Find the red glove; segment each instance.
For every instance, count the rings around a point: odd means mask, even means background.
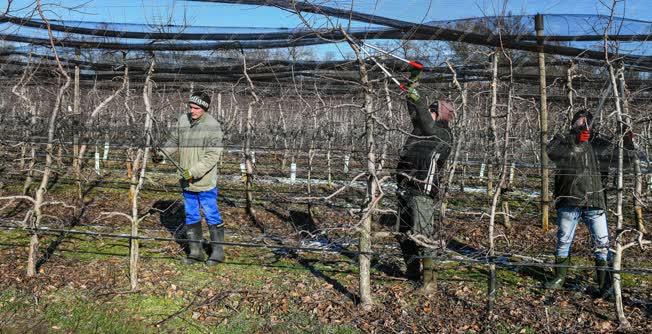
[[[587,142],[590,138],[590,134],[588,130],[582,130],[578,135],[578,141],[581,143]]]
[[[409,61],[408,64],[410,67],[416,70],[418,70],[420,71],[424,69],[424,65],[418,61]]]

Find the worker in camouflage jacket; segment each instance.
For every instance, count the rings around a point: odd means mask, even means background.
[[[399,241],[407,268],[406,275],[408,279],[422,283],[422,287],[427,290],[435,285],[435,280],[432,253],[429,249],[415,242],[413,238],[424,237],[432,241],[435,236],[435,202],[438,196],[439,181],[446,160],[450,154],[453,136],[447,123],[455,116],[449,103],[438,101],[429,106],[426,101],[426,97],[417,89],[422,72],[423,66],[417,62],[410,62],[411,67],[409,84],[405,88],[407,99],[407,107],[413,128],[401,151],[397,170],[399,230],[401,234]]]
[[[211,254],[206,263],[210,265],[224,261],[223,244],[215,244],[224,242],[224,224],[217,205],[218,190],[217,186],[217,165],[222,153],[222,139],[223,135],[220,124],[214,117],[207,113],[210,105],[210,96],[204,92],[192,93],[188,103],[188,112],[182,114],[178,119],[177,123],[170,132],[168,139],[160,151],[155,151],[153,155],[154,162],[159,162],[177,152],[179,156],[179,165],[183,171],[180,180],[183,191],[186,233],[189,247],[189,253],[183,262],[188,264],[203,262],[204,258],[202,246],[202,233],[200,209],[204,212],[205,219],[207,223],[211,241]]]
[[[575,113],[571,121],[571,128],[567,133],[555,136],[548,145],[547,150],[548,157],[556,164],[556,171],[554,188],[555,204],[557,212],[557,240],[555,264],[560,266],[555,268],[555,276],[545,283],[546,288],[553,289],[560,289],[564,283],[568,268],[571,262],[570,251],[578,222],[581,218],[589,229],[591,234],[596,267],[596,278],[600,295],[604,296],[609,293],[611,286],[610,274],[608,270],[608,261],[610,257],[609,246],[609,233],[607,224],[605,186],[602,181],[600,163],[596,151],[601,150],[605,140],[596,136],[592,129],[593,116],[590,112],[583,110]]]

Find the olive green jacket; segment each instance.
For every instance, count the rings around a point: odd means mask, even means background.
[[[408,95],[407,105],[413,128],[411,134],[407,139],[400,153],[400,158],[397,167],[397,185],[404,190],[411,190],[429,195],[433,198],[437,196],[439,185],[439,180],[442,174],[445,162],[450,154],[454,138],[450,128],[445,124],[433,120],[428,106],[425,97],[420,97],[418,91],[416,96]],[[431,173],[435,177],[428,179]],[[431,186],[427,187],[429,182]]]
[[[548,144],[547,151],[548,157],[556,164],[556,170],[554,190],[555,202],[556,207],[585,207],[606,209],[604,190],[601,178],[599,163],[592,144],[593,140],[583,143],[577,143],[576,134],[570,132],[565,135],[558,135]]]
[[[216,187],[217,175],[217,164],[220,160],[223,149],[222,141],[223,133],[219,122],[209,114],[205,112],[202,117],[193,122],[188,115],[184,113],[178,118],[178,122],[171,130],[167,141],[162,148],[169,157],[176,152],[180,153],[178,162],[181,168],[190,170],[192,177],[191,183],[180,178],[180,183],[184,190],[196,192],[206,191]]]

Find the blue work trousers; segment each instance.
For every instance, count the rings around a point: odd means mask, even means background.
[[[183,191],[184,205],[186,219],[184,224],[189,225],[199,223],[201,219],[200,209],[202,209],[207,223],[209,225],[221,226],[223,223],[221,215],[218,209],[217,203],[218,191],[216,187],[210,190],[199,192]]]
[[[570,252],[576,229],[580,217],[589,229],[593,245],[593,251],[596,260],[607,260],[609,256],[609,232],[607,226],[606,211],[598,208],[566,207],[557,208],[557,226],[558,224],[556,253],[557,257],[568,257]]]

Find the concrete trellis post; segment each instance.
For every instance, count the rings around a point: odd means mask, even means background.
[[[110,144],[108,140],[104,143],[104,146],[102,160],[104,160],[104,161],[108,160],[109,152],[110,148]]]
[[[100,175],[101,170],[100,167],[100,154],[96,145],[96,149],[94,153],[94,160],[95,164],[94,165],[94,169],[96,174]]]
[[[515,162],[512,162],[510,167],[509,178],[509,183],[507,184],[511,185],[513,184],[515,173]]]
[[[290,181],[295,183],[296,179],[297,166],[295,162],[292,162],[290,165]]]

